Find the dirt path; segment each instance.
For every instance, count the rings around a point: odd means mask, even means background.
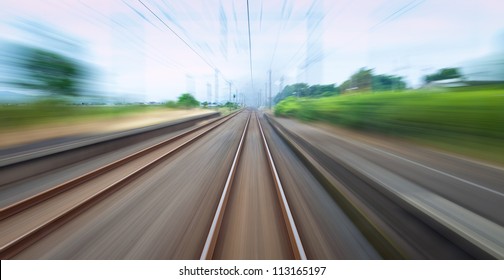
[[[120,131],[142,127],[183,118],[204,114],[213,111],[200,109],[182,110],[172,110],[160,109],[147,112],[139,112],[117,117],[113,117],[89,120],[80,120],[75,122],[52,124],[43,124],[38,126],[5,132],[0,132],[0,149],[34,142],[54,138],[70,136],[80,134],[98,134],[102,133]]]

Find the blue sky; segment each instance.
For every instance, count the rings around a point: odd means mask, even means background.
[[[464,1],[442,0],[360,0],[340,1],[334,0],[304,1],[282,0],[249,0],[252,54],[253,88],[250,73],[246,1],[216,0],[159,1],[147,0],[49,0],[45,1],[27,0],[1,0],[0,5],[0,40],[22,42],[55,49],[91,64],[95,72],[99,91],[108,96],[118,96],[145,101],[173,100],[182,92],[189,90],[201,101],[208,99],[208,83],[211,89],[211,100],[215,100],[215,68],[219,69],[218,82],[218,100],[223,101],[229,97],[228,81],[232,82],[232,92],[242,92],[250,104],[255,104],[260,92],[264,93],[267,73],[271,68],[274,95],[281,84],[285,85],[297,82],[340,84],[360,67],[375,68],[375,72],[405,76],[410,86],[418,86],[422,76],[443,67],[457,67],[479,58],[503,52],[504,34],[504,2],[496,0],[470,0]],[[70,42],[76,47],[72,50],[65,48],[57,38]],[[25,26],[38,26],[35,31]]]

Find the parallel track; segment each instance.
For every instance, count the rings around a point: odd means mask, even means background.
[[[350,166],[343,161],[326,154],[306,140],[288,130],[272,118],[267,118],[274,129],[296,154],[310,171],[324,187],[376,249],[384,258],[393,259],[464,259],[479,258],[483,259],[500,258],[498,254],[502,247],[497,245],[480,248],[461,237],[464,231],[456,229],[456,224],[450,228],[435,219],[441,219],[436,212],[431,209],[419,207],[410,201],[415,201],[400,193],[393,192],[364,173]],[[495,227],[493,232],[487,229],[471,234],[471,238],[477,240],[482,234],[488,243],[502,239],[490,237],[496,232],[502,236],[502,230]],[[485,220],[479,219],[480,225],[486,225]],[[471,214],[463,215],[465,219],[472,218]],[[489,252],[497,252],[492,256]],[[418,190],[416,194],[420,198]]]
[[[0,259],[6,259],[11,258],[40,239],[63,225],[84,211],[113,193],[125,186],[129,183],[179,151],[229,120],[239,113],[220,118],[200,127],[198,127],[140,151],[102,167],[28,198],[8,206],[0,209],[0,229],[6,232],[10,232],[9,226],[16,222],[16,220],[21,219],[24,212],[32,210],[37,207],[45,204],[49,204],[48,200],[57,199],[61,195],[71,190],[75,190],[84,184],[96,179],[105,174],[145,156],[150,155],[164,147],[177,141],[184,138],[188,138],[182,143],[158,156],[131,172],[126,176],[106,186],[102,186],[96,191],[83,198],[77,203],[61,212],[53,213],[52,217],[41,222],[35,227],[21,233],[17,233],[15,238],[6,237],[6,233],[0,239]]]

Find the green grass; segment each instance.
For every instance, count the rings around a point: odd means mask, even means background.
[[[215,108],[210,108],[211,110],[215,110],[220,113],[221,113],[222,116],[226,116],[235,112],[241,108],[237,106],[236,107],[232,107],[220,106]]]
[[[37,126],[43,124],[65,123],[93,119],[116,117],[134,113],[145,112],[163,107],[157,106],[128,105],[112,106],[82,106],[68,105],[52,101],[40,101],[36,103],[19,105],[0,105],[0,131],[18,129],[22,129],[33,126]]]
[[[419,90],[399,92],[349,94],[324,98],[313,99],[305,98],[297,99],[292,97],[282,101],[274,108],[276,116],[292,117],[307,121],[324,121],[356,129],[376,132],[408,138],[444,149],[497,162],[504,163],[504,89],[479,87],[470,89],[466,88],[457,90],[452,89],[441,92],[423,91]]]

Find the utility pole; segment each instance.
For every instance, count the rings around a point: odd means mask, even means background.
[[[262,91],[260,88],[259,93],[259,98],[257,102],[256,100],[256,104],[258,108],[262,105]]]
[[[218,77],[219,71],[216,67],[215,69],[215,103],[218,104]]]
[[[268,88],[268,82],[265,82],[264,95],[264,101],[263,105],[266,106],[267,106],[268,102],[267,104]]]
[[[279,89],[278,92],[282,92],[283,88],[284,81],[284,77],[283,75],[280,79]]]
[[[229,88],[229,102],[232,102],[232,90],[231,86],[232,88],[232,84],[229,80],[228,82]]]
[[[209,106],[211,103],[211,84],[209,83],[207,83],[207,101]]]
[[[268,104],[268,108],[271,109],[272,93],[272,72],[270,68],[269,73],[269,91]]]

